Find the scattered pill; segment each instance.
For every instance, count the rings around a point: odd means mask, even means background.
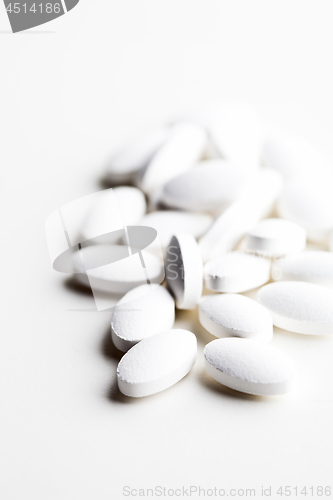
[[[207,295],[201,298],[199,305],[199,320],[203,327],[212,334],[219,338],[228,337],[239,337],[268,342],[273,338],[273,326],[271,314],[262,306],[255,301],[242,295],[232,294],[220,294],[218,295]]]
[[[191,212],[168,210],[163,211],[161,210],[144,215],[140,222],[140,225],[152,227],[157,231],[160,244],[163,249],[167,247],[174,233],[185,232],[192,234],[196,238],[200,237],[206,232],[213,222],[212,215]]]
[[[177,309],[194,309],[201,297],[203,285],[203,264],[201,254],[197,243],[195,239],[191,234],[183,233],[177,233],[171,240],[167,250],[165,265],[165,270],[167,285],[171,292],[175,298]]]
[[[281,174],[271,169],[262,169],[249,184],[246,188],[240,199],[231,204],[215,221],[199,242],[204,261],[210,260],[220,254],[233,250],[243,237],[261,218],[268,217],[282,189],[282,179]]]
[[[246,249],[269,257],[273,257],[291,254],[304,250],[306,243],[306,232],[304,228],[298,224],[284,219],[271,218],[259,221],[257,225],[247,234],[245,243]]]
[[[182,123],[173,127],[169,137],[165,143],[157,152],[147,166],[140,171],[137,177],[137,184],[144,192],[149,193],[155,190],[176,176],[192,167],[198,161],[202,158],[207,144],[207,138],[205,130],[201,127],[188,123]]]
[[[146,211],[146,203],[144,194],[138,188],[127,186],[121,186],[109,189],[99,199],[90,212],[82,228],[81,232],[84,240],[94,238],[95,243],[115,243],[120,237],[118,233],[109,233],[108,229],[115,215],[110,204],[110,198],[114,198],[115,206],[119,219],[124,226],[136,225],[144,215]]]
[[[111,325],[112,339],[115,346],[121,351],[125,352],[143,339],[172,328],[175,320],[175,308],[174,301],[167,289],[162,286],[142,285],[128,292],[118,303],[114,309],[111,320]]]
[[[327,287],[311,283],[296,281],[283,281],[269,284],[261,288],[258,292],[257,296],[259,302],[271,312],[273,319],[273,324],[280,328],[297,333],[313,335],[321,335],[333,333],[333,291]]]
[[[302,281],[309,282],[326,286],[333,286],[333,253],[322,251],[305,251],[296,255],[292,255],[274,262],[272,266],[272,278],[277,281]]]
[[[158,257],[149,251],[135,252],[130,255],[128,247],[124,245],[93,245],[81,249],[75,252],[72,256],[75,276],[78,282],[95,290],[118,294],[122,294],[140,285],[145,284],[149,281],[158,284],[162,282],[164,275],[163,265]]]
[[[274,130],[266,140],[263,149],[263,162],[266,166],[277,169],[285,178],[291,178],[297,176],[302,176],[310,174],[318,174],[321,172],[325,172],[332,168],[327,159],[308,142],[301,137],[290,133],[284,130]]]
[[[228,160],[239,162],[249,169],[255,169],[259,168],[262,147],[264,140],[264,128],[262,122],[255,109],[247,104],[240,102],[222,102],[196,110],[191,110],[176,118],[170,123],[174,123],[183,120],[190,121],[204,127],[208,132],[210,148],[217,155]]]
[[[235,200],[239,195],[243,186],[250,177],[244,171],[229,162],[219,159],[214,160],[207,160],[199,163],[189,171],[175,177],[165,184],[161,196],[161,200],[165,205],[173,208],[200,211],[217,211],[222,209]]]
[[[278,348],[248,339],[230,338],[215,340],[206,345],[204,352],[206,370],[210,376],[223,385],[240,392],[261,396],[278,395],[286,393],[291,390],[295,372],[295,368],[293,360],[285,353]]]
[[[175,384],[187,375],[192,368],[196,360],[197,348],[197,342],[194,334],[186,330],[175,329],[156,334],[143,340],[130,349],[123,357],[120,361],[117,370],[118,387],[124,395],[132,397],[142,397],[154,394],[162,391],[170,387]]]
[[[239,293],[259,287],[268,282],[270,278],[270,263],[267,259],[240,252],[229,252],[207,262],[204,268],[205,287],[214,291],[234,293]]]
[[[132,181],[135,174],[140,170],[145,167],[152,158],[156,152],[165,142],[169,136],[170,130],[168,127],[158,127],[160,128],[153,129],[133,139],[122,147],[116,152],[111,160],[106,173],[108,180],[115,183],[120,184],[130,182]]]
[[[314,179],[303,179],[299,178],[292,181],[284,188],[277,205],[278,211],[278,215],[283,218],[289,219],[303,226],[307,231],[309,240],[321,242],[327,242],[333,225],[333,200],[331,190],[332,181],[327,180],[327,184],[323,179],[318,180]]]

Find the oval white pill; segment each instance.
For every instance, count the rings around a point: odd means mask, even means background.
[[[110,199],[113,198],[115,203],[115,207],[117,210],[117,216],[124,226],[136,225],[144,215],[146,211],[146,202],[144,194],[138,188],[127,186],[121,186],[107,190],[104,196],[101,196],[90,212],[80,232],[85,240],[94,237],[94,243],[115,243],[119,237],[118,233],[110,234],[112,233],[105,234],[105,229],[110,225],[110,221],[116,215],[110,209]]]
[[[111,325],[112,339],[115,346],[120,350],[125,352],[142,340],[160,332],[166,331],[172,328],[175,320],[175,308],[174,301],[169,292],[162,286],[153,287],[150,285],[141,285],[128,292],[118,303],[114,309],[111,320]]]
[[[199,320],[204,328],[217,337],[238,337],[251,339],[268,342],[273,338],[273,324],[271,314],[262,306],[255,301],[242,295],[232,294],[223,294],[221,295],[207,295],[201,298],[199,305]]]
[[[165,272],[168,287],[175,298],[177,309],[194,309],[201,297],[203,285],[203,264],[201,254],[197,242],[191,234],[183,233],[177,233],[170,241],[167,251],[165,265]]]
[[[290,391],[295,373],[295,368],[293,360],[284,352],[272,346],[248,339],[230,338],[214,340],[206,346],[204,351],[206,372],[220,383],[232,389],[245,393],[256,395],[279,395]]]
[[[309,282],[326,286],[333,286],[333,253],[322,251],[306,251],[296,255],[292,255],[277,261],[272,265],[272,278],[277,281],[279,280],[288,281],[302,281]]]
[[[140,171],[137,178],[137,184],[144,192],[149,193],[161,186],[175,176],[191,168],[193,164],[200,160],[204,153],[207,142],[207,138],[205,130],[201,127],[187,123],[183,123],[173,127],[170,136],[163,146],[157,152],[147,166]]]
[[[160,244],[163,249],[167,247],[174,233],[185,232],[192,234],[196,239],[205,233],[213,222],[213,217],[207,214],[170,210],[166,211],[157,211],[144,215],[140,222],[140,225],[152,227],[157,231]]]
[[[249,232],[246,237],[245,245],[248,250],[270,257],[285,255],[302,251],[306,245],[306,232],[304,228],[298,224],[284,219],[271,218],[262,220],[253,228]]]
[[[160,127],[148,131],[131,140],[116,151],[109,164],[106,174],[108,178],[111,182],[122,183],[130,182],[133,180],[133,176],[140,170],[145,167],[152,158],[156,152],[165,142],[171,130],[167,127]]]
[[[204,270],[205,285],[208,289],[221,292],[240,293],[260,286],[268,282],[270,278],[270,263],[267,259],[258,257],[240,252],[231,252],[222,255],[206,263]]]
[[[332,168],[329,163],[320,152],[307,141],[301,137],[290,133],[284,130],[274,130],[266,140],[263,149],[263,161],[266,166],[277,169],[286,178],[291,178],[297,176],[303,176],[309,174],[319,175],[324,172]]]
[[[281,174],[271,169],[262,169],[254,178],[250,183],[240,198],[233,203],[219,216],[206,233],[200,240],[199,244],[203,257],[204,261],[211,259],[222,253],[227,252],[234,249],[237,244],[241,239],[261,218],[269,216],[274,204],[282,189],[282,179]]]
[[[312,335],[329,334],[333,333],[333,291],[326,287],[311,283],[293,281],[286,281],[284,282],[272,283],[265,286],[258,291],[258,301],[271,312],[273,319],[273,324],[278,327],[293,332]]]
[[[331,189],[332,181],[327,180],[327,184],[322,180],[304,180],[300,178],[292,181],[285,187],[279,199],[277,207],[279,216],[283,218],[289,219],[301,225],[307,230],[308,238],[313,241],[324,242],[328,240],[330,232],[333,226],[333,199]]]
[[[123,245],[94,245],[83,248],[72,255],[75,277],[78,282],[93,289],[109,293],[123,294],[135,287],[147,283],[147,279],[152,283],[158,284],[162,282],[164,275],[163,265],[160,259],[152,253],[147,251],[141,251],[141,258],[138,251],[129,256],[128,247]],[[103,261],[107,263],[102,265]]]
[[[194,168],[170,180],[164,187],[162,191],[161,198],[162,202],[169,207],[188,210],[211,211],[219,210],[229,204],[237,198],[241,191],[241,189],[249,178],[249,172],[247,176],[243,169],[238,168],[234,165],[224,160],[208,160],[197,164]]]
[[[117,370],[118,387],[124,395],[132,397],[141,397],[146,396],[160,392],[172,386],[185,377],[192,368],[196,360],[197,348],[197,343],[195,335],[187,330],[176,329],[159,333],[143,340],[128,351],[120,361]]]

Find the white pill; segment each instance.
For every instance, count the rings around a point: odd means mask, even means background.
[[[192,234],[196,238],[197,238],[204,234],[212,224],[213,219],[211,215],[191,212],[177,211],[169,210],[171,211],[156,211],[145,215],[140,221],[140,225],[152,227],[157,231],[160,243],[163,249],[167,247],[174,233],[185,232]]]
[[[330,233],[329,246],[330,251],[332,251],[333,253],[333,231]]]
[[[168,137],[170,132],[170,129],[166,127],[160,127],[145,132],[121,147],[113,156],[107,169],[106,175],[111,182],[122,183],[131,182],[135,174],[140,170],[145,167],[152,158],[158,149],[164,144]]]
[[[221,253],[228,252],[234,249],[241,239],[261,218],[269,216],[274,204],[282,189],[282,176],[277,172],[270,169],[262,169],[249,184],[239,200],[236,201],[221,214],[207,232],[200,240],[199,244],[203,257],[204,261],[214,258]]]
[[[243,169],[238,168],[234,165],[224,160],[219,159],[215,160],[209,160],[198,163],[194,168],[170,180],[164,187],[162,191],[161,198],[162,202],[169,207],[188,210],[209,211],[215,211],[220,210],[228,205],[238,197],[243,186],[249,178],[249,172],[247,176]]]
[[[85,286],[89,286],[94,290],[111,293],[122,294],[127,292],[133,288],[148,282],[160,284],[163,280],[164,274],[163,264],[159,258],[149,251],[142,251],[140,256],[139,252],[132,251],[132,255],[129,255],[128,247],[124,245],[94,245],[80,249],[72,255],[74,271],[76,280]]]
[[[264,139],[264,128],[262,122],[255,109],[246,103],[236,102],[220,102],[210,106],[196,110],[192,110],[173,120],[173,123],[182,120],[191,121],[205,127],[208,132],[212,150],[219,156],[232,161],[238,161],[250,168],[257,169],[260,163],[261,152]]]
[[[278,348],[255,341],[247,339],[231,338],[214,340],[206,346],[204,351],[206,372],[220,383],[234,390],[249,394],[267,396],[284,394],[291,390],[295,373],[295,368],[293,360],[285,353]]]
[[[194,309],[199,301],[202,293],[203,283],[203,264],[201,254],[197,243],[195,239],[191,234],[183,233],[178,233],[172,237],[167,250],[165,265],[165,272],[168,287],[175,298],[177,309]]]
[[[326,286],[333,286],[333,253],[322,251],[306,251],[296,255],[292,255],[274,262],[272,266],[272,278],[277,281],[302,281],[309,282]]]
[[[124,395],[132,397],[142,397],[154,394],[162,391],[170,387],[175,384],[187,375],[192,368],[196,360],[197,348],[197,343],[195,335],[187,330],[176,329],[159,333],[143,340],[136,345],[127,352],[120,361],[117,370],[118,387]]]
[[[204,272],[205,284],[207,288],[214,291],[234,293],[240,293],[261,286],[269,281],[270,277],[270,263],[267,259],[240,252],[229,252],[207,262],[204,268]]]
[[[317,175],[332,168],[326,158],[303,138],[283,130],[274,130],[267,139],[263,148],[263,161],[266,166],[274,168],[280,172],[286,178],[291,178],[297,176],[302,176],[313,173]]]
[[[284,219],[271,218],[262,220],[247,234],[245,244],[248,250],[270,257],[285,255],[302,251],[306,245],[306,232],[304,228],[298,224]]]
[[[123,226],[127,226],[136,225],[146,212],[146,202],[144,194],[138,189],[134,187],[124,186],[120,186],[115,188],[106,190],[99,198],[97,202],[92,208],[81,230],[84,241],[93,237],[95,243],[115,243],[120,237],[118,233],[111,234],[106,229],[110,226],[112,219],[115,215],[110,208],[110,200],[114,198],[117,215]]]
[[[260,159],[264,137],[264,128],[260,118],[255,109],[248,105],[241,103],[229,103],[221,106],[218,110],[218,115],[212,121],[210,127],[211,139],[216,149],[222,157],[234,161],[244,163],[248,168],[257,169],[260,163]]]
[[[206,132],[203,128],[187,123],[183,123],[173,127],[170,136],[163,146],[157,152],[147,166],[140,171],[137,178],[137,184],[144,192],[149,193],[156,190],[160,186],[169,181],[169,180],[192,167],[194,163],[200,160],[204,153],[207,142]]]
[[[273,338],[273,326],[271,314],[262,306],[255,301],[242,295],[232,294],[223,294],[221,295],[207,295],[201,298],[199,305],[199,320],[203,327],[218,338],[229,337],[239,337],[268,342]]]
[[[142,340],[158,333],[171,329],[173,326],[175,318],[175,308],[174,301],[169,292],[162,286],[153,287],[150,285],[141,285],[128,292],[118,303],[113,312],[111,320],[111,329],[113,344],[120,350],[125,352]]]
[[[284,282],[272,283],[261,288],[258,293],[258,301],[271,312],[273,319],[273,324],[278,327],[293,332],[312,335],[328,334],[333,333],[333,291],[327,287],[311,283],[292,281],[286,281]]]
[[[332,180],[327,179],[326,185],[323,179],[304,179],[299,178],[292,181],[285,187],[278,202],[278,212],[279,216],[293,221],[300,224],[307,230],[308,238],[313,241],[324,242],[328,240],[330,232],[333,227],[333,200],[331,187]]]

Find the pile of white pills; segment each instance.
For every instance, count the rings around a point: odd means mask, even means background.
[[[112,311],[111,334],[114,345],[124,354],[117,368],[118,387],[124,395],[137,398],[157,393],[174,385],[190,372],[197,358],[197,339],[191,331],[174,328],[176,309],[198,310],[198,321],[212,336],[212,341],[205,346],[203,356],[208,377],[233,390],[260,396],[281,395],[291,390],[296,371],[295,364],[288,354],[269,344],[274,337],[273,326],[299,334],[314,335],[333,335],[333,200],[330,187],[333,177],[333,167],[321,152],[301,138],[282,130],[267,130],[255,111],[241,104],[227,104],[219,108],[187,113],[165,125],[147,131],[121,147],[110,160],[107,173],[125,230],[106,234],[105,228],[111,216],[104,199],[87,215],[81,230],[83,240],[95,239],[73,255],[73,268],[80,283],[92,286],[104,293],[118,294],[119,301]],[[130,244],[137,227],[153,228],[158,237],[144,249]],[[316,250],[307,249],[307,241],[316,242]],[[110,265],[96,267],[96,261]],[[242,295],[251,291],[251,297]]]

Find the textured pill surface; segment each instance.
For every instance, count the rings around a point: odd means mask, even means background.
[[[288,220],[273,218],[261,220],[247,235],[245,244],[247,249],[260,254],[270,257],[286,255],[304,250],[306,243],[306,232],[304,228],[298,224]]]
[[[288,281],[304,281],[327,286],[333,287],[333,252],[317,251],[307,251],[292,255],[276,261],[272,266],[272,278],[277,281],[279,280]]]
[[[230,338],[214,340],[206,346],[204,351],[206,371],[216,380],[222,384],[232,389],[242,392],[255,395],[277,395],[286,393],[291,389],[295,371],[294,362],[287,354],[273,346],[263,344],[259,342],[247,339]]]
[[[262,306],[255,301],[245,296],[234,294],[224,294],[220,295],[208,295],[201,298],[199,305],[199,320],[203,327],[218,338],[229,337],[238,337],[251,339],[268,342],[272,339],[273,333],[273,326],[271,314]]]
[[[128,292],[118,303],[113,312],[111,320],[111,329],[113,342],[118,349],[125,352],[140,341],[157,333],[171,329],[173,326],[175,318],[175,308],[174,301],[169,292],[162,286],[141,285]]]
[[[249,176],[249,171],[247,176],[243,169],[238,168],[234,165],[224,160],[208,160],[198,164],[192,169],[178,176],[171,180],[164,186],[161,196],[162,201],[169,207],[188,210],[213,211],[221,209],[236,199]]]
[[[271,312],[273,319],[273,324],[278,327],[293,332],[312,335],[329,334],[333,334],[333,292],[330,288],[311,283],[296,281],[283,281],[269,284],[261,288],[258,292],[258,301]]]
[[[183,233],[177,233],[171,240],[167,250],[165,266],[167,285],[175,299],[177,308],[182,309],[194,309],[201,297],[203,285],[203,264],[201,254],[197,242],[191,234]]]
[[[117,372],[118,386],[121,392],[127,396],[134,397],[141,397],[150,395],[164,390],[170,387],[186,376],[193,366],[196,360],[197,348],[197,342],[194,334],[186,330],[179,329],[175,329],[159,333],[143,340],[128,351],[119,362]]]
[[[270,262],[266,259],[240,252],[231,252],[222,255],[206,263],[204,270],[205,285],[209,289],[214,291],[236,293],[240,293],[261,286],[269,281],[270,277]]]

